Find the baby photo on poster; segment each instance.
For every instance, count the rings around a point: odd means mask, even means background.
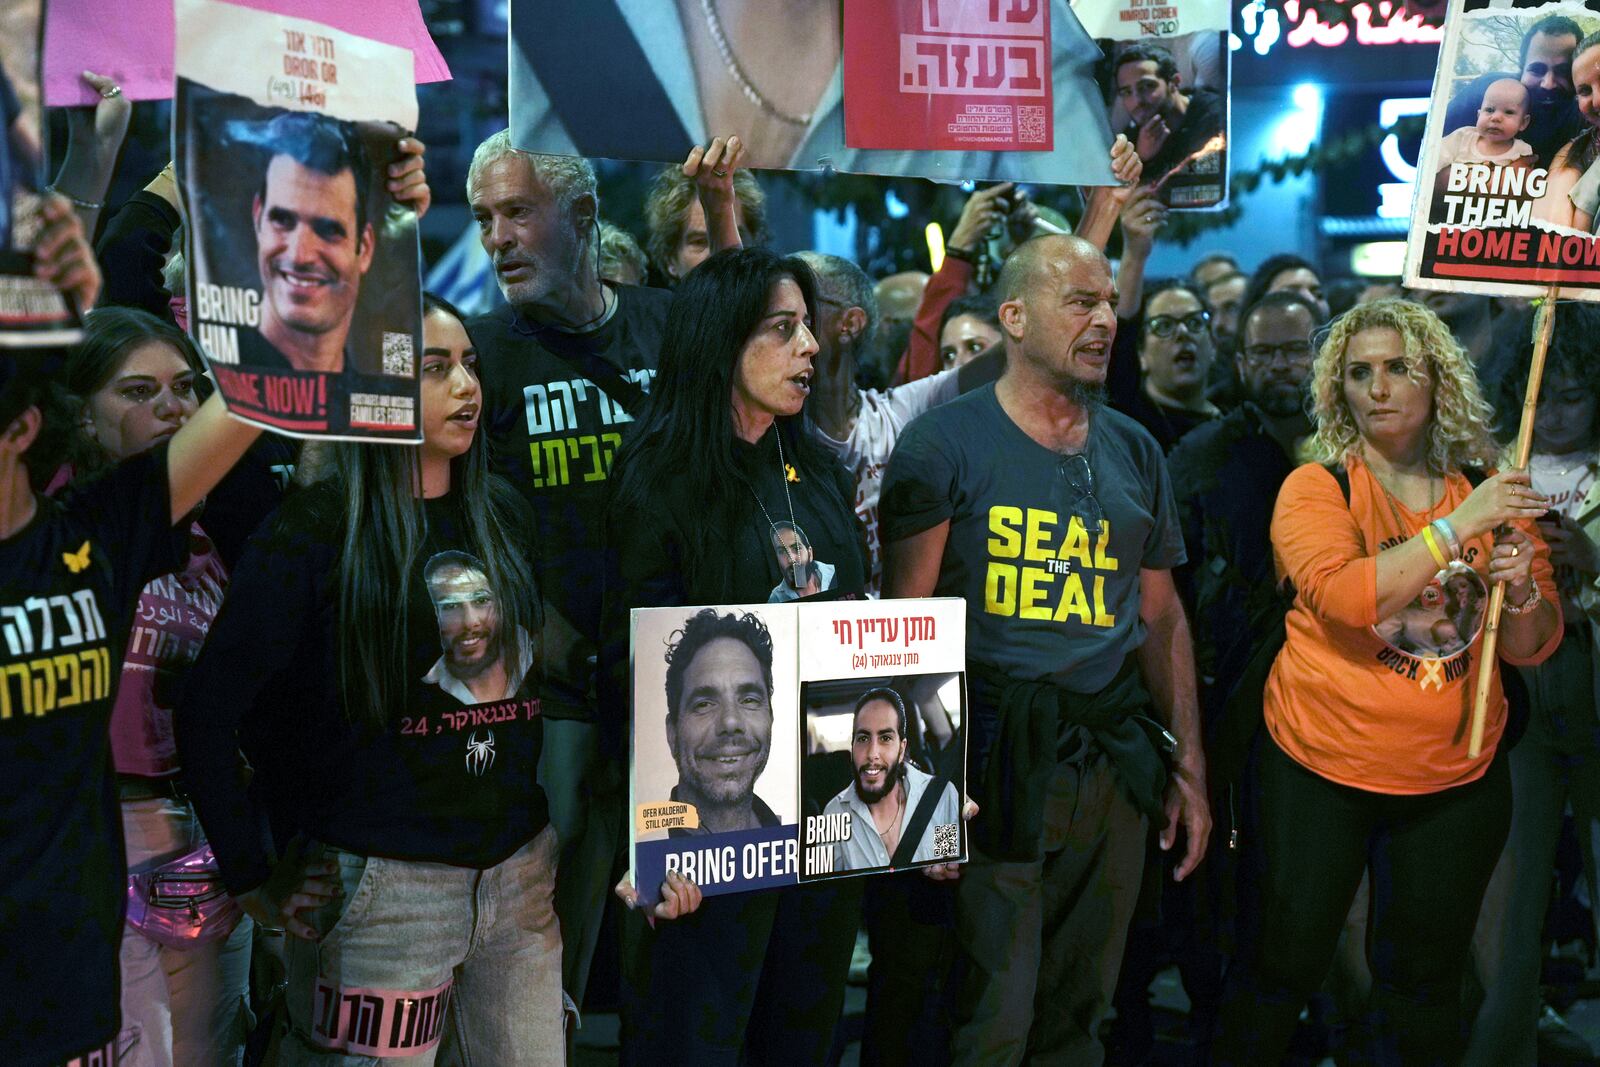
[[[1600,208],[1600,119],[1589,102],[1600,85],[1600,4],[1567,0],[1451,0],[1422,145],[1406,261],[1406,283],[1415,287],[1506,296],[1537,296],[1558,285],[1563,298],[1600,299],[1600,238],[1595,235]]]

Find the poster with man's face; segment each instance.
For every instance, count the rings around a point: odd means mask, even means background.
[[[251,422],[297,436],[417,443],[420,439],[420,279],[415,213],[394,202],[387,191],[387,166],[401,158],[396,144],[417,122],[409,53],[308,21],[207,0],[179,0],[174,158],[189,221],[187,245],[190,329],[204,351],[231,412]]]
[[[1222,207],[1227,198],[1231,54],[1229,36],[1231,12],[1228,0],[1108,0],[1102,3],[1080,4],[1077,10],[1105,56],[1096,70],[1112,131],[1126,135],[1143,160],[1142,182],[1157,186],[1163,203],[1178,210]]]
[[[965,604],[959,598],[843,602],[827,613],[803,615],[800,632],[802,792],[801,881],[961,862],[967,858],[967,834],[961,814],[966,782]]]
[[[633,829],[635,884],[646,899],[652,899],[669,869],[693,880],[707,896],[795,883],[797,738],[796,617],[794,606],[759,606],[644,609],[633,612]]]
[[[1535,297],[1558,285],[1564,298],[1600,299],[1600,238],[1595,237],[1600,211],[1600,36],[1600,0],[1539,3],[1535,0],[1451,0],[1422,146],[1406,261],[1406,284],[1417,288]]]

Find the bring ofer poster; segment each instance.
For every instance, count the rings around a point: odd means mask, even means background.
[[[961,817],[966,755],[965,604],[958,598],[848,601],[634,610],[632,617],[633,735],[630,833],[634,883],[643,901],[653,902],[669,869],[692,879],[707,896],[966,860],[968,835]]]

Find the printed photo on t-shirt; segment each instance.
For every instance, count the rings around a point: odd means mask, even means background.
[[[424,564],[423,575],[438,626],[441,655],[421,680],[437,687],[467,706],[509,700],[518,692],[532,661],[532,643],[527,633],[519,628],[515,635],[507,634],[497,598],[488,577],[488,569],[475,555],[454,550],[434,554]]]
[[[1455,658],[1467,650],[1482,631],[1488,596],[1484,581],[1475,571],[1460,561],[1452,561],[1448,567],[1438,572],[1426,588],[1404,608],[1373,626],[1374,633],[1393,649],[1422,660],[1446,660]]]

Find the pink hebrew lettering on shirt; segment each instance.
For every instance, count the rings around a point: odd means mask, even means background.
[[[311,1020],[313,1038],[326,1049],[364,1056],[399,1057],[423,1054],[438,1045],[453,983],[449,980],[434,989],[417,991],[336,986],[319,977],[314,988]]]

